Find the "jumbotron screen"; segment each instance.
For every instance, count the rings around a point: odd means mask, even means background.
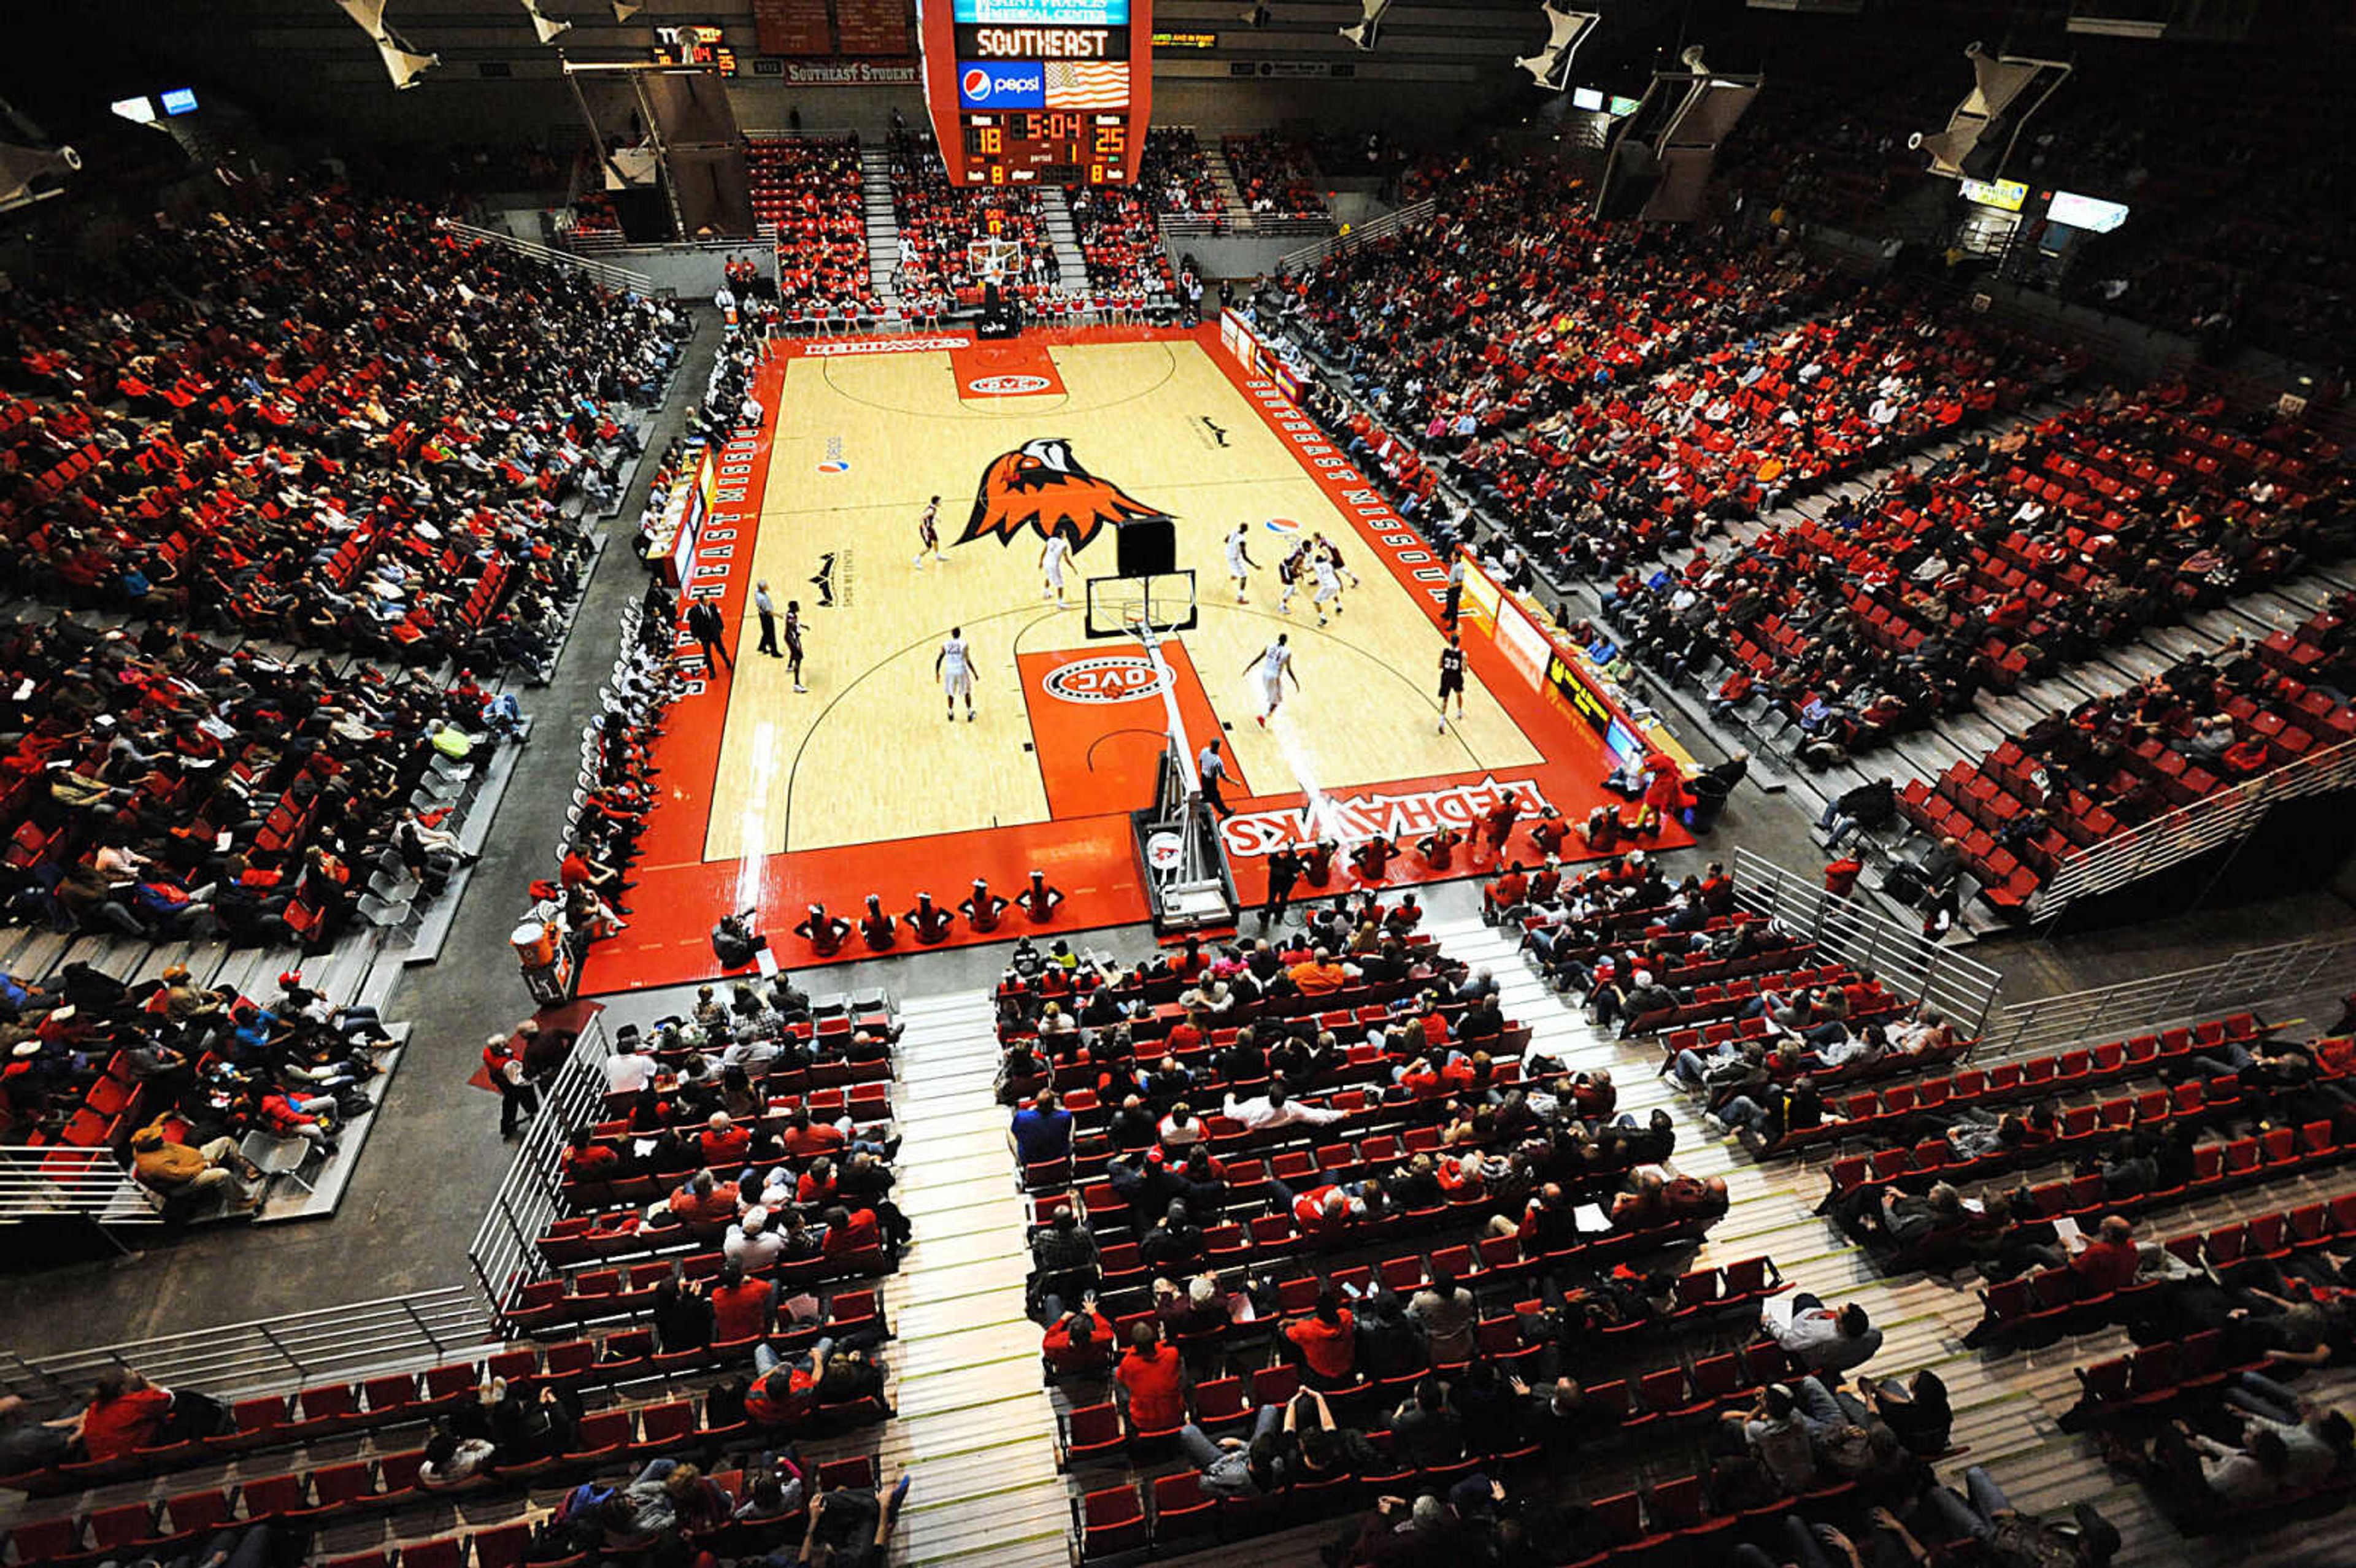
[[[921,15],[926,102],[949,178],[960,186],[1126,184],[1135,177],[1151,109],[1151,0],[931,0]]]

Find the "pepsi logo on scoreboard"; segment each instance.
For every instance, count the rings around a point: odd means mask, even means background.
[[[981,110],[1034,110],[1045,107],[1045,69],[1043,62],[998,62],[961,59],[958,69],[958,101],[961,108]]]

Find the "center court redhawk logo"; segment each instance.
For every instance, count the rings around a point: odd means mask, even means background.
[[[1063,534],[1076,551],[1086,547],[1107,524],[1167,515],[1135,500],[1116,485],[1092,475],[1076,461],[1065,438],[1034,439],[989,463],[982,475],[969,520],[957,544],[991,537],[1005,546],[1026,528],[1035,530],[1043,539]]]

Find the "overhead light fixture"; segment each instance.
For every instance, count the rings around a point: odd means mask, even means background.
[[[1543,3],[1541,8],[1548,22],[1549,35],[1547,44],[1537,55],[1515,59],[1515,66],[1528,72],[1537,86],[1559,92],[1565,88],[1575,52],[1601,19],[1597,13],[1562,10]]]
[[[572,28],[573,24],[567,20],[548,17],[541,12],[536,0],[522,0],[523,7],[531,19],[539,42],[544,46]]]
[[[1995,182],[2028,120],[2072,71],[2070,63],[2024,57],[1991,56],[1976,41],[1965,50],[1975,72],[1974,86],[1954,111],[1944,131],[1928,134],[1917,133],[1909,137],[1909,146],[1930,154],[1930,172],[1945,177]]]
[[[71,145],[48,149],[0,143],[0,211],[12,210],[63,193],[62,176],[81,169],[83,160]],[[55,176],[56,182],[36,190],[33,184],[45,176]]]
[[[1370,51],[1375,48],[1377,40],[1381,20],[1390,7],[1392,0],[1362,0],[1362,21],[1355,26],[1337,29],[1338,35],[1348,39],[1361,51]]]
[[[441,63],[438,55],[419,53],[383,23],[384,0],[334,0],[338,6],[374,41],[395,91],[410,89],[425,70]]]

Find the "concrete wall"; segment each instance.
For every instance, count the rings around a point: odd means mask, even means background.
[[[1313,241],[1315,237],[1291,236],[1263,238],[1230,235],[1170,242],[1168,247],[1174,263],[1191,255],[1206,277],[1220,280],[1260,277],[1274,272],[1279,258]]]

